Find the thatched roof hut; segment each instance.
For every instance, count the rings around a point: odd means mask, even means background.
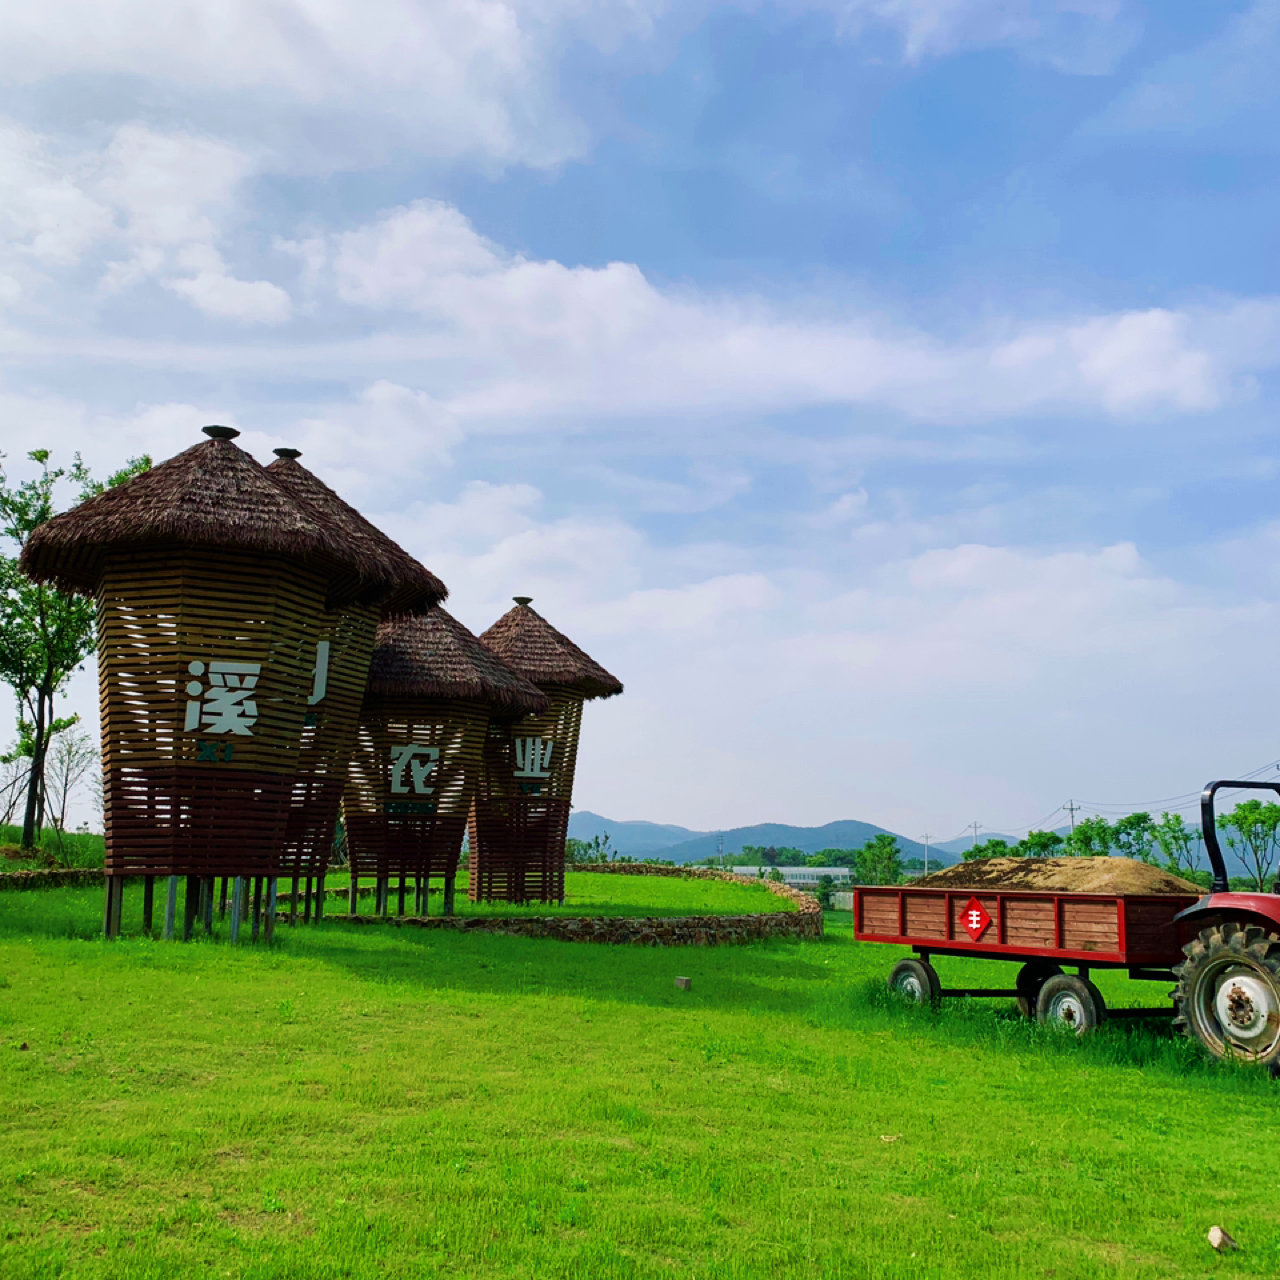
[[[530,597],[515,597],[516,605],[481,635],[480,639],[511,668],[539,687],[556,686],[573,690],[586,699],[607,698],[624,692],[622,683],[532,609]]]
[[[403,914],[405,886],[412,880],[416,897],[434,874],[444,879],[447,911],[452,909],[453,888],[467,819],[480,779],[486,737],[493,723],[548,711],[549,699],[535,686],[509,668],[471,632],[439,606],[422,613],[385,620],[379,630],[360,718],[359,740],[351,759],[343,800],[353,887],[361,876],[376,876],[381,894],[379,910],[387,910],[386,891],[392,878],[400,878],[400,909]]]
[[[523,715],[547,710],[547,698],[534,684],[516,672],[443,608],[436,607],[422,614],[384,621],[379,628],[368,683],[368,694],[390,698],[415,698],[472,699],[487,703],[500,714]]]
[[[106,555],[133,548],[180,547],[273,553],[302,561],[321,571],[330,582],[330,604],[354,600],[382,600],[402,587],[403,566],[369,540],[351,543],[345,532],[314,506],[298,500],[250,455],[231,442],[239,433],[230,427],[204,427],[209,439],[46,522],[32,534],[22,552],[20,567],[31,578],[84,594],[94,594]]]
[[[443,582],[346,502],[340,496],[297,460],[301,455],[297,449],[279,448],[274,450],[277,457],[266,469],[267,473],[296,499],[318,510],[339,531],[347,544],[360,550],[363,555],[384,565],[398,575],[398,583],[381,607],[385,617],[420,610],[441,603],[449,593]]]

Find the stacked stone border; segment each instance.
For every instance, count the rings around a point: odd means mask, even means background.
[[[571,864],[574,872],[661,876],[688,879],[713,879],[746,886],[762,886],[776,896],[796,904],[793,910],[742,915],[666,917],[384,917],[356,915],[327,917],[360,924],[392,924],[402,927],[493,933],[570,941],[659,946],[709,946],[748,943],[772,937],[815,940],[824,936],[824,917],[816,897],[784,884],[746,877],[716,869],[694,868],[641,863],[599,863],[595,864]]]
[[[683,945],[708,946],[748,943],[771,937],[819,940],[824,932],[823,911],[814,896],[784,884],[741,876],[717,869],[684,867],[645,863],[571,864],[574,872],[717,880],[761,888],[796,905],[794,910],[746,914],[672,917],[390,917],[328,914],[327,919],[359,924],[391,924],[402,927],[489,933],[573,941],[660,946]],[[54,869],[0,873],[0,892],[103,884],[104,872],[90,869]],[[325,896],[346,896],[347,889],[330,889]]]

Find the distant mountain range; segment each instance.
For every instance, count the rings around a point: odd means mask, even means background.
[[[896,835],[904,857],[924,857],[924,845],[866,822],[845,819],[814,828],[768,823],[713,832],[700,832],[674,825],[637,821],[615,821],[583,809],[570,814],[569,837],[586,841],[607,832],[612,846],[619,854],[634,856],[652,855],[678,862],[697,862],[718,854],[722,838],[724,854],[741,854],[744,845],[797,848],[809,855],[828,848],[855,849],[864,846],[873,836],[883,833]],[[955,856],[940,855],[930,847],[930,861],[941,865],[955,862]]]

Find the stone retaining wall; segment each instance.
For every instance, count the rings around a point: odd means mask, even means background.
[[[103,886],[105,875],[103,869],[41,869],[16,871],[0,874],[0,891],[13,891],[94,885]]]

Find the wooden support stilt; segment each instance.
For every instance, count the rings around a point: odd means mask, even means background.
[[[312,908],[313,878],[308,875],[305,880],[304,905],[304,923],[310,923],[312,916]]]
[[[252,924],[251,939],[256,942],[260,935],[262,910],[263,876],[254,877],[253,890]]]
[[[384,876],[376,879],[375,898],[375,915],[386,916],[388,907],[388,878]]]
[[[354,915],[358,914],[358,876],[353,867],[350,873],[349,898],[349,914]]]
[[[399,876],[398,893],[398,916],[404,917],[405,913],[407,882],[407,876],[403,873]]]
[[[143,929],[146,934],[153,932],[154,918],[155,875],[147,875],[144,879],[143,914]]]
[[[118,875],[106,876],[106,899],[104,913],[104,936],[109,939],[117,938],[121,932],[124,876]]]
[[[232,892],[231,943],[238,943],[240,928],[242,921],[244,901],[244,877],[236,876],[233,881]]]
[[[289,919],[289,923],[292,927],[296,925],[298,916],[298,905],[300,882],[298,877],[294,876],[291,881],[291,897]]]
[[[177,901],[178,893],[178,879],[177,875],[171,875],[168,880],[163,938],[168,941],[174,940],[175,934]]]
[[[186,879],[186,886],[184,900],[184,918],[183,941],[192,941],[195,921],[198,913],[199,896],[201,881],[199,877],[188,875]]]
[[[455,912],[456,869],[446,875],[444,887],[443,912],[444,916],[453,916]]]
[[[277,878],[273,876],[268,880],[266,913],[265,918],[265,940],[269,943],[273,942],[274,938],[277,901]]]
[[[219,910],[219,919],[225,919],[227,909],[228,889],[228,877],[224,876],[221,879],[220,889]]]
[[[110,939],[113,935],[111,931],[114,882],[114,877],[107,874],[104,878],[104,900],[103,931],[104,937]]]
[[[324,883],[324,875],[317,876],[316,887],[316,892],[314,914],[314,922],[318,924],[323,919],[324,897],[325,890]]]
[[[203,898],[203,920],[206,936],[212,936],[213,930],[213,916],[216,881],[215,877],[208,877],[204,882],[205,888]]]

